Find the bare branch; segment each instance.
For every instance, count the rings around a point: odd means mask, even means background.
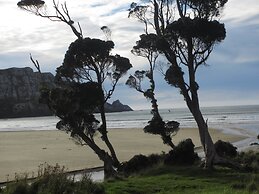
[[[27,11],[43,18],[47,18],[52,21],[64,22],[65,23],[71,28],[73,32],[77,37],[77,38],[82,39],[83,37],[82,30],[79,24],[78,23],[79,30],[76,29],[74,25],[74,21],[71,19],[66,3],[62,4],[61,3],[61,8],[60,8],[58,3],[54,0],[53,1],[53,7],[56,13],[56,15],[49,15],[45,12],[44,12],[42,8],[44,7],[45,3],[44,1],[38,0],[31,0],[33,1],[25,0],[21,0],[21,1],[17,3],[18,7]]]
[[[32,56],[30,52],[30,59],[38,71],[40,73],[41,73],[39,61],[38,63],[38,60],[35,61]]]

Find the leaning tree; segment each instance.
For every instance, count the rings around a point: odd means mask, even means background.
[[[196,79],[198,70],[200,66],[205,65],[215,45],[225,39],[226,33],[224,25],[218,21],[221,11],[228,0],[150,0],[143,2],[143,6],[132,2],[129,12],[129,17],[135,17],[145,25],[145,31],[150,30],[153,34],[155,31],[156,38],[154,44],[156,47],[162,54],[166,61],[170,63],[170,66],[166,72],[165,77],[166,81],[171,85],[178,88],[184,99],[198,126],[201,143],[204,149],[205,155],[205,166],[210,168],[213,164],[220,163],[229,163],[227,161],[217,155],[213,142],[208,130],[208,125],[204,118],[200,109],[198,92],[199,86]]]
[[[157,100],[155,96],[155,83],[154,72],[157,65],[157,60],[159,56],[159,50],[157,49],[155,44],[157,36],[154,34],[142,34],[139,41],[136,42],[136,46],[134,46],[131,52],[135,55],[143,57],[147,59],[149,66],[148,70],[139,70],[135,71],[134,75],[130,75],[125,84],[143,94],[151,103],[152,107],[151,114],[152,114],[152,118],[144,128],[144,132],[154,134],[160,135],[163,141],[163,143],[169,145],[173,149],[175,146],[172,140],[172,136],[176,134],[179,129],[179,123],[175,121],[169,121],[165,122],[162,118],[159,112]],[[144,87],[144,81],[145,79],[149,80],[149,87],[147,88]]]
[[[132,66],[129,59],[116,55],[110,54],[114,46],[113,41],[106,41],[98,39],[84,38],[80,24],[75,28],[74,23],[69,14],[66,4],[58,4],[53,0],[55,15],[48,15],[44,7],[45,2],[40,0],[21,0],[18,4],[19,7],[35,14],[41,17],[47,18],[53,21],[58,21],[66,23],[70,27],[78,39],[71,43],[65,55],[62,65],[57,68],[55,78],[57,87],[53,89],[43,89],[41,97],[41,101],[47,104],[52,111],[60,118],[60,122],[57,124],[57,128],[71,133],[71,136],[88,145],[98,156],[104,163],[105,177],[115,176],[115,169],[119,167],[120,163],[117,157],[114,149],[108,137],[108,133],[104,105],[112,95],[120,79]],[[98,145],[94,137],[98,131],[101,135],[102,139],[110,152],[107,152]],[[101,116],[101,122],[96,119],[93,114],[98,108]]]

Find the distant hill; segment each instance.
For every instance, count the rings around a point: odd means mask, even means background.
[[[112,103],[113,104],[107,103],[105,104],[105,108],[106,112],[119,112],[128,111],[132,111],[134,110],[127,105],[122,104],[119,100],[117,100]]]
[[[38,101],[40,94],[40,88],[43,84],[50,87],[54,87],[54,76],[50,73],[42,73],[34,72],[29,66],[24,68],[12,68],[0,70],[0,118],[13,118],[22,117],[45,116],[53,115],[48,108],[47,105],[41,104]],[[105,106],[106,112],[112,112],[131,111],[132,109],[128,106],[122,104],[118,99],[111,104],[107,103]]]

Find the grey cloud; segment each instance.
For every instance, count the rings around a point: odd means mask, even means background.
[[[202,104],[214,104],[216,100],[223,104],[224,96],[230,103],[233,96],[240,97],[240,101],[244,102],[246,98],[242,93],[248,95],[247,99],[251,102],[259,97],[259,89],[258,85],[259,81],[259,40],[258,36],[259,30],[259,14],[247,18],[229,19],[224,21],[227,31],[227,36],[223,43],[216,46],[208,62],[210,66],[200,68],[197,77],[199,82]],[[68,27],[64,24],[49,22],[50,23],[42,28],[34,29],[29,33],[22,33],[22,29],[11,30],[7,32],[0,39],[0,68],[33,66],[28,58],[30,51],[36,59],[40,61],[43,71],[49,71],[54,73],[57,66],[61,65],[66,50],[70,43],[76,38]],[[125,53],[130,56],[134,67],[130,73],[144,66],[145,61],[130,54],[130,50],[143,31],[143,26],[132,19],[126,20],[121,19],[120,14],[116,15],[115,12],[127,9],[126,5],[113,9],[110,13],[105,14],[94,23],[88,18],[87,13],[83,14],[70,12],[75,22],[79,21],[86,36],[97,37],[97,38],[104,37],[100,29],[101,25],[108,25],[112,31],[112,37],[116,46],[116,52]],[[166,83],[162,76],[157,76],[157,83],[158,99],[162,107],[167,107],[169,103],[176,107],[176,103],[184,106],[184,102],[178,90],[173,88]],[[120,99],[123,103],[128,104],[134,108],[140,107],[145,108],[149,108],[151,104],[140,94],[121,83],[115,92],[112,100]],[[96,3],[89,6],[96,7],[105,6],[105,3]],[[1,1],[0,5],[10,4],[9,1]],[[125,12],[125,19],[127,18],[127,13]],[[29,17],[37,17],[33,15]]]
[[[105,3],[94,3],[89,6],[94,8],[97,7],[105,6],[107,4]]]
[[[113,9],[109,12],[101,15],[101,17],[111,16],[117,14],[119,12],[127,12],[128,8],[129,10],[130,5],[128,4],[124,5],[119,6],[121,7],[117,7]]]

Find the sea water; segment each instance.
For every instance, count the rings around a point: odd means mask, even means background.
[[[201,109],[204,117],[210,127],[217,128],[224,130],[232,130],[236,128],[240,128],[247,129],[250,133],[255,134],[259,134],[259,105],[248,105],[246,106],[205,107]],[[0,119],[0,131],[15,131],[38,130],[56,130],[56,124],[59,120],[58,117],[50,116],[46,117],[32,117],[24,118],[4,119]],[[108,128],[143,128],[148,122],[152,117],[150,110],[138,110],[134,111],[114,113],[107,113],[107,124]],[[161,109],[160,112],[161,115],[165,121],[169,121],[173,120],[179,122],[181,128],[188,127],[196,127],[196,124],[190,112],[187,108],[179,108],[175,109]],[[100,120],[100,115],[96,113],[96,118]]]

